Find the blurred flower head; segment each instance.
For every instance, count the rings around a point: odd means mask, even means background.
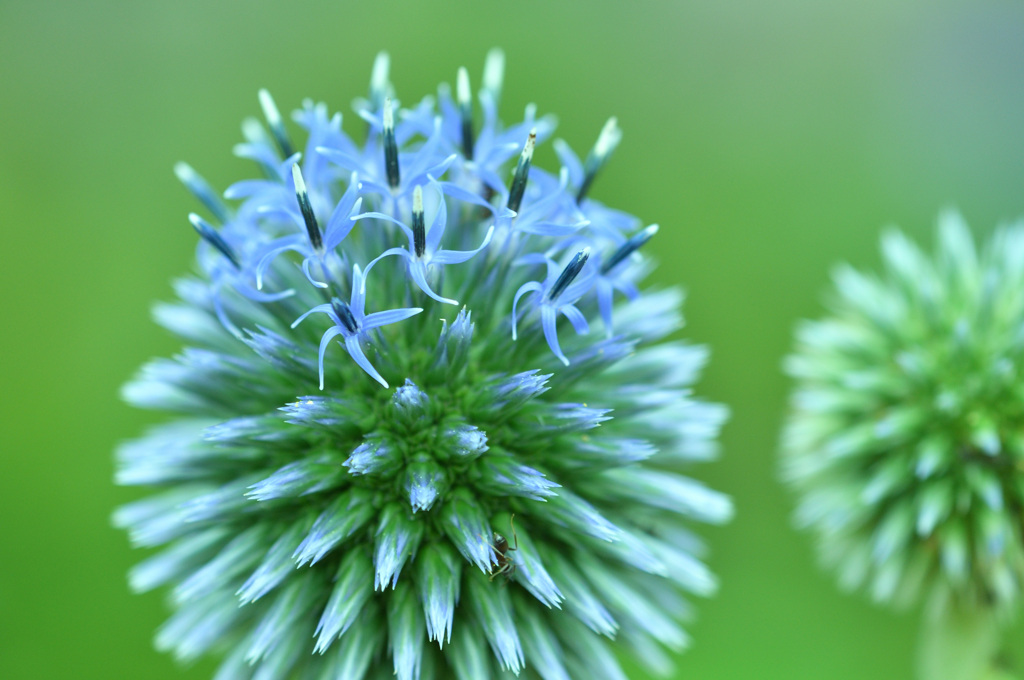
[[[197,274],[177,282],[178,302],[156,306],[156,320],[188,343],[179,356],[149,363],[123,391],[130,403],[179,415],[118,450],[117,482],[156,488],[153,494],[119,509],[114,519],[138,546],[161,548],[130,573],[134,590],[169,587],[174,613],[157,635],[157,646],[187,661],[211,652],[223,655],[220,678],[485,678],[504,671],[546,678],[622,678],[610,640],[618,641],[661,672],[688,639],[679,622],[690,611],[686,596],[712,593],[716,582],[699,560],[702,545],[683,523],[725,521],[732,513],[728,499],[678,472],[682,465],[712,457],[725,408],[696,399],[690,390],[706,357],[705,349],[665,338],[682,327],[679,290],[639,290],[650,263],[643,248],[657,230],[595,201],[595,182],[621,136],[612,120],[583,163],[561,142],[562,172],[553,175],[533,166],[534,148],[549,138],[555,123],[528,106],[521,123],[505,127],[497,116],[504,58],[492,51],[474,103],[467,71],[459,70],[454,100],[446,87],[409,109],[400,107],[389,84],[387,55],[377,57],[368,98],[356,101],[361,142],[344,132],[341,115],[308,101],[291,116],[307,137],[301,148],[268,92],[259,93],[265,121],[246,120],[236,154],[255,162],[260,176],[228,186],[224,200],[188,165],[176,172],[209,215],[189,217],[200,237]]]
[[[1002,228],[979,250],[958,214],[946,213],[940,217],[936,252],[929,256],[895,230],[881,239],[885,273],[878,277],[841,266],[835,274],[836,292],[829,317],[800,326],[796,351],[785,364],[796,383],[784,445],[784,476],[799,495],[798,524],[817,533],[824,560],[838,571],[841,583],[848,588],[864,587],[879,601],[910,605],[925,596],[938,612],[950,607],[1007,611],[1019,606],[1024,576],[1024,394],[1024,224]]]

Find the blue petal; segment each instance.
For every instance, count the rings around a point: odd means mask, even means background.
[[[541,319],[544,335],[550,348],[555,355],[564,365],[568,366],[570,362],[561,349],[559,343],[556,326],[556,311],[551,305],[545,304],[541,304]]]
[[[539,293],[542,289],[541,283],[535,282],[529,282],[522,285],[517,291],[513,299],[512,312],[512,338],[514,342],[517,338],[517,306],[520,298],[525,294],[529,292]]]
[[[433,252],[438,249],[447,225],[447,207],[442,189],[436,181],[431,181],[431,185],[438,190],[439,198],[438,207],[426,234],[426,245],[428,252]]]
[[[388,383],[377,371],[370,363],[363,352],[361,345],[359,336],[356,335],[345,338],[345,348],[356,363],[369,375],[384,387],[388,388]]]
[[[580,161],[580,157],[574,153],[564,139],[556,139],[553,143],[558,160],[562,162],[562,167],[569,171],[569,183],[573,186],[579,186],[583,180],[583,165]]]
[[[331,340],[337,336],[343,334],[343,329],[337,326],[333,326],[324,333],[321,339],[318,353],[319,387],[320,391],[324,389],[324,358],[326,350]]]
[[[370,270],[381,260],[390,256],[400,256],[411,262],[414,257],[408,249],[400,247],[395,247],[386,250],[368,263],[363,273],[361,280],[361,290],[365,292],[365,282]]]
[[[465,251],[460,251],[442,250],[435,252],[431,259],[431,264],[440,264],[444,265],[451,264],[459,264],[467,261],[489,245],[495,228],[492,225],[488,230],[483,241],[479,247],[473,250]]]
[[[362,326],[364,331],[383,326],[399,322],[421,313],[424,309],[416,307],[417,308],[405,308],[373,313],[365,317]]]
[[[426,267],[423,261],[417,258],[409,258],[408,269],[410,277],[417,286],[430,297],[440,302],[448,304],[457,305],[458,301],[442,297],[435,293],[426,279]]]
[[[576,332],[581,335],[589,332],[589,326],[587,320],[579,309],[573,305],[562,305],[558,310],[569,319]]]

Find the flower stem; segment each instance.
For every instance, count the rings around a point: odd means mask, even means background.
[[[993,610],[962,607],[949,605],[940,612],[929,612],[924,618],[918,648],[917,673],[919,680],[1016,680],[1021,677],[1009,667],[1005,656],[1002,652],[1001,640],[1003,629],[1002,622]]]

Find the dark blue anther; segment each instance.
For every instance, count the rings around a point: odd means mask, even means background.
[[[175,165],[174,172],[178,178],[193,195],[197,199],[223,224],[229,221],[231,217],[230,210],[205,180],[187,163],[180,162]]]
[[[536,140],[536,131],[532,129],[518,161],[513,180],[510,189],[507,203],[507,207],[511,210],[517,212],[519,211],[523,196],[525,191]]]
[[[240,263],[234,251],[213,227],[207,223],[194,213],[189,215],[189,220],[201,238],[211,245],[230,261],[235,268],[240,269]]]
[[[460,114],[461,124],[462,147],[466,159],[472,160],[474,149],[474,134],[472,116],[472,105],[468,73],[464,67],[459,69],[457,79],[457,97]]]
[[[552,301],[556,300],[575,279],[584,267],[590,255],[590,248],[585,248],[576,254],[559,275],[547,296]]]
[[[340,322],[341,326],[350,334],[356,334],[358,331],[358,324],[348,304],[339,298],[335,297],[331,300],[332,309]]]
[[[292,165],[292,173],[295,186],[297,200],[304,220],[310,242],[317,251],[321,250],[323,245],[321,232],[311,204],[307,190],[300,170],[298,164]]]
[[[425,217],[422,196],[422,188],[418,185],[414,190],[412,216],[412,226],[415,256],[419,257],[423,257],[425,253],[426,242],[425,239]]]
[[[616,266],[649,241],[658,230],[658,225],[650,225],[633,236],[617,249],[602,266],[601,273],[606,274]]]
[[[617,126],[617,118],[611,117],[602,129],[597,141],[585,160],[583,169],[584,177],[577,193],[577,203],[582,202],[589,190],[597,174],[605,164],[608,158],[617,146],[621,138],[621,131]]]
[[[259,99],[266,119],[271,132],[284,158],[289,158],[295,153],[289,139],[279,112],[269,92],[265,89],[259,90]]]
[[[397,189],[400,184],[400,174],[397,144],[395,138],[394,122],[391,102],[390,98],[386,98],[383,113],[383,141],[385,161],[385,167],[388,184],[393,189]]]

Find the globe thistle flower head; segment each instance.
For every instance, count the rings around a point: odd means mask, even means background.
[[[959,215],[947,213],[940,217],[936,253],[929,257],[897,230],[883,235],[884,277],[862,273],[845,266],[837,270],[830,317],[800,326],[796,351],[785,364],[796,383],[783,449],[785,477],[799,495],[797,522],[818,534],[822,554],[847,588],[866,588],[876,600],[907,606],[926,597],[934,611],[976,609],[1006,614],[1019,607],[1024,577],[1024,536],[1021,513],[1024,504],[1024,446],[1020,426],[1024,411],[1019,379],[1024,365],[1024,226],[1017,224],[998,230],[980,250]]]
[[[506,127],[497,116],[503,58],[492,52],[477,99],[483,120],[479,126],[467,70],[459,70],[454,103],[445,88],[412,109],[400,108],[388,79],[389,59],[377,57],[368,98],[356,101],[366,138],[355,142],[325,105],[306,102],[291,118],[309,137],[301,146],[268,92],[258,94],[265,122],[247,121],[236,154],[254,161],[261,176],[231,185],[222,199],[190,166],[178,165],[177,174],[210,215],[189,217],[200,238],[195,275],[176,282],[179,302],[157,305],[155,318],[188,344],[178,357],[151,361],[123,391],[130,403],[179,415],[118,451],[117,482],[156,488],[153,494],[119,509],[114,518],[136,545],[158,550],[130,573],[134,590],[168,587],[174,613],[157,634],[156,645],[186,661],[211,653],[224,658],[218,678],[486,678],[506,672],[532,678],[623,677],[611,643],[616,640],[660,672],[670,665],[666,652],[688,643],[680,621],[690,609],[687,596],[711,594],[716,582],[700,560],[702,548],[683,523],[723,522],[732,514],[729,499],[677,471],[682,465],[712,457],[726,410],[691,395],[706,351],[665,337],[682,326],[677,289],[640,289],[651,262],[642,248],[657,230],[603,209],[587,192],[619,137],[606,129],[580,177],[573,168],[552,175],[532,165],[533,148],[551,135],[554,121],[528,108],[525,122]]]

